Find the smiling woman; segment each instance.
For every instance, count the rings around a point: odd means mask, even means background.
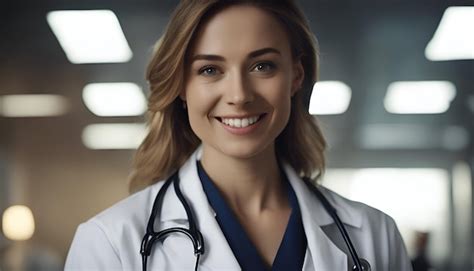
[[[304,69],[299,87],[291,100],[291,114],[287,126],[277,138],[276,150],[300,175],[313,177],[323,173],[325,164],[324,153],[326,143],[320,130],[303,104],[303,97],[309,95],[317,78],[318,59],[316,41],[308,26],[304,16],[292,1],[182,1],[176,10],[166,32],[157,44],[155,53],[148,67],[147,79],[150,83],[149,114],[150,133],[140,147],[135,158],[135,169],[131,175],[130,191],[136,191],[168,176],[183,164],[200,144],[201,140],[191,128],[192,121],[183,107],[184,90],[191,81],[182,79],[194,79],[199,74],[201,84],[207,84],[222,76],[227,76],[218,64],[226,64],[226,55],[218,55],[216,49],[196,51],[198,40],[203,40],[203,25],[207,24],[214,14],[234,5],[245,4],[265,10],[266,19],[271,18],[270,25],[265,24],[266,29],[256,27],[261,21],[242,20],[248,14],[240,13],[231,23],[232,29],[208,29],[208,34],[215,30],[217,38],[206,42],[206,46],[223,47],[223,42],[232,48],[240,48],[244,35],[252,36],[253,43],[246,46],[255,46],[241,51],[246,54],[246,63],[240,63],[241,68],[251,63],[256,66],[246,68],[255,70],[253,78],[270,76],[272,69],[283,75],[291,68],[288,64],[288,55],[282,56],[278,48],[289,48],[292,60],[299,60]],[[277,48],[267,47],[268,44],[276,44]],[[273,36],[271,42],[264,40],[269,36]],[[264,56],[271,59],[263,62]],[[257,30],[250,34],[249,29]],[[261,71],[266,68],[268,72]],[[281,63],[284,59],[287,63]]]
[[[289,38],[280,22],[269,13],[251,6],[232,6],[217,14],[201,26],[190,48],[186,84],[180,98],[187,103],[189,120],[192,129],[203,143],[202,164],[210,172],[216,172],[210,167],[223,168],[234,168],[235,158],[243,158],[254,165],[259,165],[261,169],[274,167],[270,172],[258,171],[264,176],[270,176],[272,171],[278,174],[274,140],[283,130],[288,122],[291,108],[291,98],[300,88],[304,77],[303,68],[299,59],[293,57],[289,42]],[[242,14],[245,14],[246,20],[242,21]],[[255,120],[253,124],[249,126],[251,120]],[[226,165],[220,163],[232,163]]]
[[[137,152],[130,185],[131,191],[140,191],[79,226],[65,265],[67,270],[144,270],[149,266],[154,270],[307,270],[411,270],[405,249],[394,221],[383,213],[360,203],[350,201],[318,185],[316,180],[323,173],[325,141],[317,125],[302,102],[302,97],[308,94],[316,80],[318,62],[314,39],[302,14],[292,1],[218,1],[186,1],[178,6],[163,37],[158,43],[148,71],[151,93],[149,100],[149,133]]]

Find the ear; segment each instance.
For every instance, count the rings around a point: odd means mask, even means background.
[[[293,67],[293,74],[292,83],[291,96],[294,96],[297,92],[299,90],[303,87],[302,86],[304,78],[304,70],[303,66],[301,62],[301,58],[299,58],[294,62]]]

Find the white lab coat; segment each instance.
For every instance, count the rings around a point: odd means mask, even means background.
[[[164,182],[159,182],[128,197],[79,226],[74,238],[66,261],[65,270],[141,270],[142,266],[140,251],[140,247],[155,197]],[[373,270],[382,271],[412,271],[408,256],[397,227],[392,218],[377,210],[361,203],[350,201],[331,191],[321,187],[322,191],[335,208],[346,227],[360,257],[369,261]],[[341,236],[332,219],[317,198],[305,185],[290,166],[284,165],[284,169],[298,199],[308,246],[306,252],[303,270],[316,270],[325,271],[348,270],[351,260]],[[204,238],[205,246],[205,254],[201,257],[199,270],[241,270],[241,269],[215,218],[215,213],[209,204],[198,176],[196,162],[200,155],[200,149],[194,153],[180,170],[180,186],[196,217],[197,224]],[[156,242],[151,255],[148,260],[148,270],[194,270],[195,259],[191,242],[187,237],[176,234],[168,237],[162,242]],[[188,226],[186,213],[172,188],[167,190],[159,217],[155,223],[155,230],[176,226]]]

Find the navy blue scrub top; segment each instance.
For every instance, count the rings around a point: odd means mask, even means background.
[[[216,213],[216,219],[228,242],[240,266],[244,270],[260,271],[275,270],[301,270],[303,266],[307,246],[307,242],[303,226],[299,207],[295,193],[285,176],[285,181],[292,210],[283,238],[271,268],[269,269],[248,236],[222,195],[213,182],[204,170],[200,162],[197,160],[198,173],[208,200],[210,204]]]

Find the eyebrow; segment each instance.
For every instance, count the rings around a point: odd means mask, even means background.
[[[221,56],[217,55],[207,54],[199,54],[192,57],[191,62],[192,63],[197,60],[222,61],[225,61],[225,58]],[[264,54],[273,53],[280,55],[281,55],[281,52],[275,48],[267,47],[268,48],[263,48],[252,52],[248,54],[248,58],[254,58]]]

